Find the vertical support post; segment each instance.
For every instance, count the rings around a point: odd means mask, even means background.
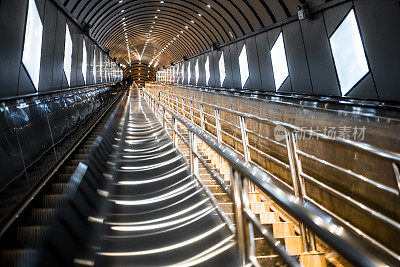
[[[200,104],[200,125],[203,131],[205,130],[205,123],[204,119],[205,121],[204,114],[204,108],[202,104]]]
[[[241,261],[241,265],[246,267],[247,260],[250,256],[254,256],[255,252],[254,240],[254,235],[252,232],[252,226],[249,228],[248,226],[252,225],[248,220],[245,215],[245,209],[249,209],[250,203],[249,205],[248,196],[247,185],[242,183],[245,181],[239,172],[230,167],[231,175],[232,179],[233,199],[235,216],[237,233],[238,253]]]
[[[220,144],[222,141],[221,125],[220,120],[220,113],[218,109],[214,108],[215,123],[217,135],[217,139]]]
[[[182,109],[182,114],[184,118],[186,118],[186,114],[185,109],[184,100],[182,97],[181,101]]]
[[[293,131],[286,130],[286,143],[291,174],[294,192],[295,196],[296,196],[303,200],[306,195],[306,191],[305,189],[304,182],[300,174],[302,171],[301,162],[298,157],[297,150],[296,137]],[[300,230],[302,237],[303,247],[306,252],[311,251],[316,251],[315,236],[299,221]]]
[[[245,160],[248,162],[250,162],[251,158],[250,159],[249,144],[247,130],[247,126],[245,117],[239,116],[240,127],[241,131],[242,141],[243,148]]]
[[[178,137],[177,135],[178,127],[176,119],[173,116],[172,119],[172,131],[173,143],[176,148],[178,145]]]
[[[189,131],[189,135],[190,151],[190,156],[191,170],[192,174],[198,177],[199,177],[199,161],[197,157],[195,155],[198,151],[197,141],[197,137],[193,132]]]
[[[167,121],[166,115],[166,111],[164,107],[163,110],[163,127],[165,130],[166,132],[167,130],[167,125],[166,121]]]
[[[190,111],[190,118],[193,123],[193,105],[192,101],[189,101]]]
[[[247,130],[247,126],[245,117],[239,116],[240,127],[241,131],[242,141],[244,157],[246,161],[246,162],[250,162],[251,160],[249,148],[249,144]],[[255,187],[252,183],[248,183],[249,189],[251,192],[255,192],[256,191]]]

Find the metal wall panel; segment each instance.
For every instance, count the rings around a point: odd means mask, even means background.
[[[324,24],[323,18],[322,14],[316,14],[314,19],[301,21],[301,25],[309,66],[313,90],[316,95],[328,95],[341,96],[340,92],[332,55]]]
[[[295,22],[283,26],[282,30],[283,30],[284,41],[286,50],[287,60],[292,89],[292,91],[304,93],[312,95],[313,93],[311,84],[310,75],[308,68],[308,64],[306,55],[301,31],[299,22]]]
[[[0,89],[0,97],[17,95],[17,89],[22,55],[22,51],[24,36],[25,20],[27,9],[27,0],[14,0],[12,1],[2,1],[0,8],[0,35],[2,40],[0,43]]]
[[[383,0],[379,1],[369,0],[355,0],[354,3],[356,11],[356,15],[359,22],[362,36],[364,41],[364,45],[378,93],[379,98],[383,100],[395,100],[400,101],[399,85],[400,61],[399,46],[400,48],[400,5],[398,1],[394,0]]]
[[[255,36],[257,47],[258,59],[260,71],[262,90],[267,91],[274,91],[275,87],[274,85],[274,81],[272,67],[270,52],[270,46],[269,46],[267,33],[266,32]]]
[[[43,31],[42,49],[40,73],[39,86],[39,91],[47,91],[52,90],[52,82],[54,65],[54,56],[56,40],[57,15],[57,10],[52,2],[46,2],[44,18],[43,23],[44,24]]]
[[[233,76],[232,69],[231,56],[230,47],[228,46],[226,46],[222,48],[223,54],[224,52],[224,57],[226,73],[226,77],[222,87],[226,87],[229,88],[233,87]]]
[[[243,46],[245,43],[245,41],[240,41],[229,46],[230,48],[231,59],[232,69],[232,76],[233,88],[242,88],[241,84],[241,80],[239,64],[239,55]]]
[[[246,40],[247,51],[249,70],[250,76],[249,78],[251,86],[250,88],[253,89],[258,90],[262,88],[260,75],[259,62],[256,40],[256,38],[255,37],[251,37],[247,39]]]

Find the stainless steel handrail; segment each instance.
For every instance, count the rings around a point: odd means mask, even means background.
[[[194,134],[198,137],[228,162],[231,167],[232,176],[235,177],[234,182],[234,190],[233,199],[237,206],[243,207],[243,199],[247,198],[245,187],[242,186],[248,181],[257,185],[259,189],[269,197],[289,214],[306,226],[314,233],[353,264],[360,266],[383,266],[397,264],[399,263],[392,259],[383,259],[382,255],[362,242],[351,232],[342,227],[339,222],[314,205],[300,197],[287,192],[281,189],[271,177],[265,171],[245,160],[229,147],[220,143],[215,137],[204,132],[202,128],[179,114],[170,109],[150,94],[144,91],[144,95],[152,107],[155,112],[162,114],[169,113],[175,123],[178,121],[187,128],[190,133]],[[236,217],[241,220],[237,222],[238,236],[241,227],[245,225],[242,221],[248,216],[245,204],[243,210],[234,210],[243,216]],[[240,188],[244,190],[238,192],[235,188]],[[246,242],[242,237],[241,242]]]

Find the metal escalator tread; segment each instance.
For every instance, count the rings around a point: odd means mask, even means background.
[[[55,219],[56,215],[56,209],[48,208],[33,208],[31,212],[30,220],[27,222],[33,225],[46,225],[48,224]]]
[[[47,230],[48,230],[48,226],[34,225],[30,226],[22,226],[18,227],[17,232],[16,242],[19,247],[33,247],[37,245],[44,236],[45,235]]]
[[[95,261],[97,266],[161,266],[169,265],[224,266],[239,266],[235,240],[232,233],[202,190],[196,179],[191,174],[183,156],[173,148],[172,142],[154,116],[146,103],[133,96],[127,117],[129,121],[124,131],[127,136],[122,136],[120,144],[120,151],[124,151],[116,159],[114,180],[111,185],[110,192],[107,198],[110,204],[101,216],[105,219],[99,235],[101,251],[97,251]]]
[[[9,249],[11,250],[6,250],[0,251],[0,263],[4,266],[25,267],[35,266],[35,261],[32,261],[32,259],[37,259],[39,255],[38,251],[34,249]]]

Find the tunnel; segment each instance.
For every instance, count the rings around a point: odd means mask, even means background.
[[[394,0],[0,0],[0,266],[222,266],[301,266],[305,267],[358,266],[400,266],[400,52],[400,1]]]

